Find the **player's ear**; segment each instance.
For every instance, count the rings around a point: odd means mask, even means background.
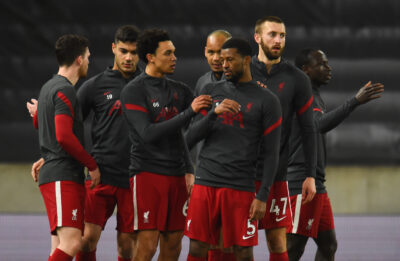
[[[116,45],[113,41],[112,46],[112,51],[114,54],[115,56],[116,52]]]
[[[206,58],[207,56],[207,47],[204,48],[204,54]]]
[[[261,42],[261,38],[260,34],[256,33],[254,34],[254,38],[257,44],[260,44]]]
[[[154,58],[154,55],[150,53],[147,53],[146,56],[146,58],[148,62],[149,63],[153,62]]]
[[[83,60],[83,56],[81,55],[79,55],[75,60],[76,63],[80,66],[81,66]]]
[[[244,62],[247,66],[248,65],[251,63],[251,56],[245,56],[244,58]]]

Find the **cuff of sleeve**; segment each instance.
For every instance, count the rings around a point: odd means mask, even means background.
[[[269,193],[269,189],[264,189],[260,188],[260,189],[256,195],[256,198],[261,201],[266,202],[268,198]]]
[[[316,171],[314,167],[313,169],[306,172],[307,173],[307,177],[311,177],[316,178]]]
[[[350,99],[349,102],[350,106],[353,108],[354,108],[359,105],[360,105],[359,101],[354,97]]]
[[[86,167],[87,167],[89,171],[92,171],[96,169],[97,168],[98,168],[96,161],[92,158],[91,158],[89,163],[88,163]]]
[[[213,121],[217,119],[218,115],[213,111],[212,111],[208,113],[209,120],[213,120]]]

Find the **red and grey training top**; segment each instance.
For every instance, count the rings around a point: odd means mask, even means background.
[[[124,78],[119,70],[114,70],[110,67],[103,72],[91,78],[82,84],[77,93],[77,95],[82,111],[84,121],[92,110],[93,116],[91,126],[91,136],[93,145],[91,150],[91,154],[95,159],[99,167],[101,174],[101,183],[124,188],[129,188],[129,175],[128,171],[129,165],[129,155],[131,144],[128,134],[128,127],[122,113],[120,94],[124,86],[131,80],[142,72],[138,67],[136,71],[130,78]]]
[[[51,182],[66,180],[83,183],[84,177],[83,166],[87,166],[91,171],[97,168],[96,162],[84,149],[82,145],[83,139],[83,126],[81,110],[77,101],[75,89],[68,79],[60,75],[54,75],[52,79],[45,83],[41,89],[38,100],[38,106],[37,117],[41,155],[44,159],[45,163],[40,171],[39,180],[39,185]]]
[[[213,100],[213,105],[209,112],[202,110],[191,125],[187,134],[187,140],[189,148],[193,146],[200,140],[204,139],[204,144],[201,150],[196,175],[195,184],[217,187],[225,187],[239,190],[255,192],[256,167],[260,144],[264,145],[265,150],[262,158],[264,167],[261,188],[256,196],[259,200],[266,201],[269,193],[269,189],[274,180],[278,164],[280,133],[281,135],[281,109],[277,97],[268,90],[260,88],[255,81],[235,84],[224,80],[204,86],[201,94],[210,94]],[[214,112],[214,108],[226,98],[234,100],[241,105],[241,111],[234,115],[230,113],[224,113],[217,116]]]
[[[191,107],[191,103],[193,99],[193,95],[188,86],[180,82],[175,81],[166,77],[161,78],[151,77],[144,72],[127,84],[124,88],[121,94],[121,100],[123,112],[129,128],[129,137],[132,143],[130,155],[130,161],[129,172],[131,177],[141,172],[150,172],[164,175],[175,176],[181,176],[187,173],[193,173],[193,167],[190,162],[189,157],[188,150],[182,134],[182,128],[187,126],[191,119],[195,114]]]
[[[317,193],[326,193],[325,182],[326,152],[326,133],[340,124],[360,103],[353,97],[348,100],[342,105],[330,111],[327,111],[326,106],[320,95],[319,87],[313,87],[313,93],[314,98],[313,105],[313,112],[317,135],[317,163],[315,184],[316,184]],[[300,128],[297,121],[293,121],[293,130],[290,139],[290,154],[288,172],[288,179],[290,195],[301,194],[302,190],[302,184],[306,177],[305,159],[301,141]]]
[[[279,165],[276,177],[276,181],[287,181],[287,169],[289,157],[289,141],[291,130],[291,126],[294,115],[296,115],[301,129],[301,134],[304,152],[306,156],[305,161],[307,177],[315,177],[316,157],[316,137],[315,128],[313,123],[312,106],[313,99],[310,80],[303,72],[288,62],[282,59],[280,63],[273,65],[269,74],[264,63],[258,60],[257,56],[252,56],[251,71],[254,80],[262,83],[278,97],[282,108],[282,130],[280,146],[280,150]],[[259,168],[257,176],[257,180],[261,179],[262,174]],[[260,149],[262,154],[263,148]],[[263,165],[259,164],[260,168]]]

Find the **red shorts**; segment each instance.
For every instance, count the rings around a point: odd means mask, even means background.
[[[259,221],[259,229],[270,229],[284,227],[290,227],[292,224],[292,214],[290,206],[290,199],[289,194],[288,185],[286,181],[276,181],[271,187],[269,195],[267,200],[266,211],[265,217]],[[256,181],[256,191],[258,192],[261,182]]]
[[[254,246],[258,244],[257,221],[249,221],[249,212],[251,204],[255,197],[255,192],[242,191],[229,188],[221,188],[199,185],[194,185],[191,196],[188,211],[188,215],[186,220],[185,235],[192,239],[208,243],[214,245],[219,245],[220,233],[222,228],[223,247],[229,247],[234,245],[241,246]]]
[[[45,204],[49,221],[51,233],[56,236],[56,229],[59,227],[72,227],[77,228],[83,231],[84,204],[85,198],[85,190],[84,186],[72,181],[57,181],[55,182],[47,183],[40,186],[40,190]]]
[[[85,217],[85,222],[95,224],[100,226],[104,229],[107,221],[113,213],[116,205],[117,205],[117,230],[121,232],[128,233],[134,232],[133,227],[133,204],[132,195],[130,189],[122,188],[110,185],[100,184],[91,190],[90,187],[92,181],[86,181]]]
[[[161,231],[180,231],[184,230],[185,223],[186,203],[188,199],[185,177],[183,176],[168,176],[146,172],[142,172],[129,179],[130,180],[133,197],[134,221],[134,230],[150,230],[155,229]]]
[[[311,202],[304,204],[301,203],[302,199],[302,195],[300,194],[292,196],[291,199],[292,204],[291,204],[294,215],[294,219],[293,226],[286,231],[289,233],[298,234],[310,237],[316,238],[319,232],[327,231],[334,229],[334,224],[333,215],[329,198],[326,192],[321,194],[316,194]]]

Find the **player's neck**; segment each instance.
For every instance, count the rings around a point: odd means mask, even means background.
[[[242,77],[237,81],[240,83],[249,82],[253,79],[252,78],[251,74],[250,69],[249,70],[245,70],[243,73]]]
[[[152,64],[147,64],[146,68],[145,69],[145,73],[150,76],[157,78],[162,78],[166,75],[165,74],[157,70],[156,69]]]
[[[72,66],[67,67],[65,66],[61,66],[63,67],[59,67],[59,70],[57,74],[62,76],[66,78],[70,81],[73,86],[75,86],[75,85],[79,79],[79,68],[76,68]]]
[[[223,72],[213,72],[213,73],[217,80],[221,80]]]
[[[277,64],[281,61],[281,57],[278,58],[273,60],[269,59],[265,54],[263,50],[259,46],[258,60],[262,62],[266,65],[266,70],[267,68],[268,74],[270,72],[273,66],[273,65]]]

